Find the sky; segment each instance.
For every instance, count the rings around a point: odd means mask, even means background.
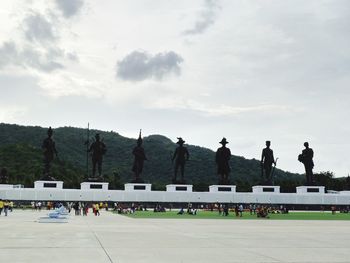
[[[187,143],[216,150],[222,138],[227,137],[232,154],[251,159],[259,159],[266,140],[271,140],[271,147],[278,158],[277,167],[287,171],[304,173],[303,165],[296,160],[306,140],[314,151],[315,172],[332,171],[336,177],[347,176],[350,171],[350,124],[349,120],[350,78],[350,0],[336,0],[169,0],[1,0],[0,8],[0,122],[24,125],[86,127],[89,121],[91,128],[117,132],[124,136],[135,138],[142,127],[143,135],[162,134],[174,141],[181,136]]]

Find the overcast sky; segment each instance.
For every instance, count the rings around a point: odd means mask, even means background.
[[[262,1],[238,0],[117,0],[2,0],[0,10],[0,122],[57,127],[63,126],[86,127],[88,121],[94,129],[113,130],[126,137],[137,137],[140,127],[145,135],[162,134],[175,141],[180,135],[188,143],[216,150],[222,137],[227,138],[231,152],[235,155],[259,159],[266,140],[271,140],[275,156],[280,158],[277,167],[293,172],[303,172],[303,165],[296,160],[303,147],[303,142],[308,140],[315,153],[315,171],[333,171],[338,176],[346,176],[350,171],[350,124],[349,120],[350,78],[350,0],[266,0]]]

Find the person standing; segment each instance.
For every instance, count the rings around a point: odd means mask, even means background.
[[[231,153],[229,148],[226,148],[226,144],[228,144],[228,142],[225,137],[218,143],[222,144],[222,147],[218,148],[216,154],[216,156],[217,172],[220,177],[219,182],[219,184],[228,184],[229,182],[229,174],[231,170],[229,163],[229,161],[231,157]]]
[[[4,203],[2,199],[0,199],[0,216],[2,212],[4,207]]]
[[[266,141],[266,149],[265,147],[262,151],[261,162],[261,166],[263,170],[264,182],[263,183],[267,185],[272,185],[273,183],[272,176],[271,171],[272,173],[272,164],[276,164],[275,161],[273,151],[270,147],[271,143],[270,141]]]
[[[100,178],[102,178],[102,167],[103,155],[105,155],[106,151],[107,151],[105,143],[100,140],[100,135],[97,133],[95,136],[95,142],[92,143],[89,149],[89,152],[92,152],[93,173],[93,178],[97,178],[95,177],[96,171],[96,164],[98,167],[98,173]]]
[[[312,149],[310,148],[309,147],[309,143],[305,141],[304,146],[305,148],[299,156],[298,155],[298,160],[304,164],[306,176],[306,182],[308,186],[310,186],[314,185],[315,181],[314,183],[313,169],[314,165],[313,159],[314,153]]]
[[[9,206],[9,202],[10,201],[6,200],[4,202],[4,213],[6,217],[8,214]]]
[[[241,218],[243,214],[243,209],[244,209],[242,204],[240,204],[239,207],[239,212]]]
[[[175,165],[173,182],[176,183],[177,183],[177,176],[178,170],[180,167],[181,177],[181,183],[184,183],[184,169],[186,161],[190,160],[189,159],[189,153],[186,147],[183,146],[185,142],[181,137],[177,137],[178,141],[177,144],[179,145],[176,149],[172,158],[172,162],[174,162],[175,159]]]

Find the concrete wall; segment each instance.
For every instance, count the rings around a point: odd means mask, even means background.
[[[350,205],[350,192],[328,193],[307,193],[303,194],[297,193],[263,193],[241,192],[231,193],[233,192],[220,192],[216,193],[208,192],[177,192],[155,191],[139,191],[109,190],[91,190],[69,189],[45,189],[23,188],[0,188],[0,198],[12,200],[34,200],[57,201],[102,201],[125,202],[196,202],[211,203],[215,202],[236,203],[264,203],[287,204],[301,204],[334,205]]]

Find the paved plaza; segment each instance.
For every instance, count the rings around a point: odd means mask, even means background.
[[[87,217],[71,215],[67,223],[37,223],[39,217],[47,215],[47,211],[28,211],[16,210],[7,217],[0,216],[0,262],[85,262],[185,262],[334,262],[350,262],[350,221],[307,221],[245,220],[149,219],[134,219],[103,211],[99,217],[95,217],[90,213]]]

